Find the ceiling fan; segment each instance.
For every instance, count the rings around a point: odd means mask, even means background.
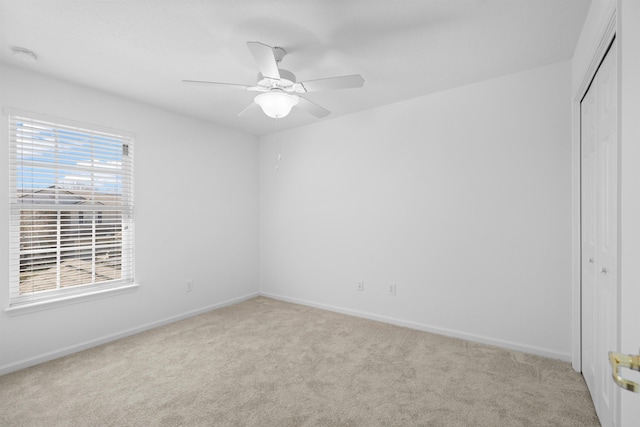
[[[293,105],[319,118],[328,116],[330,111],[311,101],[299,95],[309,92],[362,87],[364,83],[362,76],[358,74],[297,82],[294,74],[287,70],[279,68],[279,64],[286,54],[285,49],[278,47],[272,47],[259,42],[246,42],[259,70],[256,86],[249,86],[240,84],[190,80],[182,80],[184,83],[209,86],[221,86],[234,87],[250,91],[262,92],[255,97],[254,102],[240,112],[238,116],[247,116],[260,107],[268,117],[281,118],[287,116]]]

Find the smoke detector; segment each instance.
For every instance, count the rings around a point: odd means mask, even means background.
[[[20,47],[12,47],[11,50],[14,57],[19,60],[25,62],[31,63],[36,62],[38,58],[36,54],[32,51],[28,49]]]

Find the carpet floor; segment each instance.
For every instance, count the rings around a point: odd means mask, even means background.
[[[418,331],[261,297],[197,316],[0,377],[0,426],[468,426],[600,426],[583,379],[568,363]]]

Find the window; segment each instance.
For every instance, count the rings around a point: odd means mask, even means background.
[[[133,137],[92,129],[87,126],[73,126],[29,117],[25,115],[9,115],[10,135],[10,210],[10,307],[38,302],[49,301],[133,284]]]

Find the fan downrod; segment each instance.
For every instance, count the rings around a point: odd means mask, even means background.
[[[284,48],[278,47],[273,47],[273,52],[276,63],[280,63],[286,54],[287,53]]]

